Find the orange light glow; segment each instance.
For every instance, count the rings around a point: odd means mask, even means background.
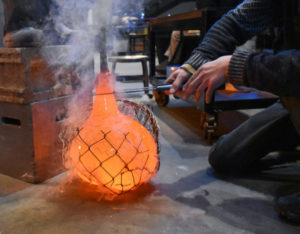
[[[103,186],[113,193],[119,194],[136,188],[143,183],[145,183],[156,174],[159,164],[159,159],[157,150],[157,146],[153,137],[147,129],[138,122],[119,112],[113,92],[113,82],[114,78],[111,73],[99,73],[96,86],[96,95],[92,112],[85,124],[78,130],[78,134],[72,143],[70,151],[71,162],[72,166],[78,175],[85,181],[96,185]]]

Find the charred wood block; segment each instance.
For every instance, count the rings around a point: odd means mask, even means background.
[[[38,101],[72,94],[76,86],[79,82],[78,73],[77,74],[78,69],[75,70],[76,64],[66,63],[67,58],[65,57],[69,52],[71,46],[47,46],[49,47],[35,48],[4,48],[0,49],[0,101],[24,104],[28,104],[34,101]],[[93,79],[93,63],[91,59],[90,74]]]
[[[66,105],[71,97],[62,97],[44,101],[42,101],[24,105],[20,104],[0,102],[0,146],[1,150],[0,159],[0,173],[8,175],[28,182],[35,183],[41,182],[58,174],[65,170],[62,162],[63,152],[63,143],[60,137],[66,117]]]

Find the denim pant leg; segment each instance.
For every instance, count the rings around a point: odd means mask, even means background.
[[[247,172],[254,168],[258,161],[260,159],[273,151],[295,148],[299,143],[299,137],[289,117],[288,111],[278,102],[255,115],[250,118],[228,134],[221,137],[211,149],[209,155],[209,162],[216,171],[231,174]]]

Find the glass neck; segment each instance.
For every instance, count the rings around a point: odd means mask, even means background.
[[[97,79],[95,86],[96,91],[96,95],[94,99],[94,103],[92,113],[92,115],[97,116],[106,115],[110,115],[113,113],[117,113],[118,109],[114,95],[114,85],[115,77],[109,72],[102,72],[98,74]]]
[[[93,108],[92,113],[92,115],[97,116],[106,115],[110,115],[118,112],[118,109],[116,101],[113,93],[109,94],[99,94],[95,96]]]

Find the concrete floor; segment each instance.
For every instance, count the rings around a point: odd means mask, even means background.
[[[300,227],[289,224],[280,220],[274,210],[273,199],[281,186],[299,182],[299,176],[296,170],[292,170],[293,176],[283,174],[269,173],[253,178],[218,178],[209,167],[207,157],[210,147],[201,138],[199,122],[200,111],[180,100],[172,99],[168,107],[159,109],[154,100],[140,93],[130,95],[128,99],[148,104],[158,119],[161,131],[160,148],[161,167],[156,177],[148,184],[134,192],[114,201],[107,201],[103,200],[89,188],[66,182],[67,177],[66,172],[42,184],[32,185],[0,174],[0,234],[33,233],[133,233],[173,234],[194,233],[292,233],[300,233]],[[117,82],[118,88],[135,87],[142,87],[141,81]],[[138,70],[134,66],[125,69],[125,66],[117,68],[129,72]],[[224,114],[223,123],[228,123]]]

